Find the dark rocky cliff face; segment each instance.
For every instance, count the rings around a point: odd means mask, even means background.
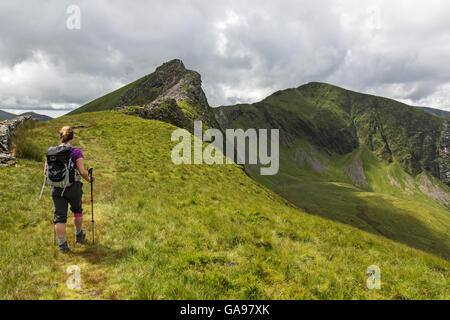
[[[448,119],[444,119],[442,132],[441,135],[439,152],[441,160],[439,163],[440,175],[441,181],[449,186],[450,186],[450,128],[448,123]]]

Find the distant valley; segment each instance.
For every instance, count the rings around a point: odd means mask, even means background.
[[[6,112],[2,110],[0,110],[0,121],[2,121],[12,119],[19,116],[24,116],[28,115],[32,117],[33,119],[41,121],[48,121],[52,119],[51,117],[33,112],[25,112],[17,115],[12,113]]]

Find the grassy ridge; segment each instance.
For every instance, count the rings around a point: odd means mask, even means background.
[[[83,148],[87,164],[95,168],[97,244],[75,246],[72,236],[74,227],[69,227],[69,244],[74,252],[62,257],[52,245],[51,200],[47,195],[41,203],[37,199],[42,179],[42,162],[20,159],[20,167],[0,168],[0,211],[7,214],[0,215],[0,297],[5,299],[22,298],[113,298],[168,299],[255,298],[325,299],[368,298],[408,299],[419,298],[448,299],[449,262],[445,260],[360,230],[306,213],[294,208],[278,196],[250,179],[236,166],[210,166],[206,165],[174,166],[170,159],[171,146],[170,135],[175,126],[113,112],[101,112],[60,118],[30,129],[28,135],[43,154],[48,145],[57,144],[57,131],[63,125],[74,126],[76,135],[75,145]],[[73,291],[66,288],[66,267],[76,264],[81,268],[82,289]],[[382,290],[368,290],[365,284],[367,267],[374,264],[381,268]]]
[[[334,153],[345,154],[357,149],[360,143],[364,144],[379,158],[387,163],[395,161],[401,165],[403,169],[414,176],[425,170],[431,172],[433,176],[438,177],[439,142],[443,120],[426,112],[391,99],[358,93],[340,88],[329,84],[313,82],[296,88],[277,92],[260,102],[250,105],[225,106],[214,110],[223,127],[260,128],[281,128],[281,142],[286,146],[290,146],[292,142],[298,139],[306,139],[313,145],[330,154]]]

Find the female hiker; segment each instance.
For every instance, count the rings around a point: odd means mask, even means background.
[[[55,173],[58,174],[58,170],[62,167],[57,164],[52,167],[53,163],[49,161],[49,156],[55,158],[55,163],[61,159],[61,156],[67,155],[68,164],[63,164],[61,171],[63,175],[67,172],[63,167],[69,168],[70,181],[70,185],[62,187],[53,186],[51,193],[55,208],[54,211],[54,218],[55,230],[59,243],[59,248],[62,253],[67,253],[69,249],[66,238],[66,227],[68,207],[70,203],[70,208],[74,215],[74,221],[76,229],[76,243],[82,243],[86,236],[82,228],[83,215],[82,202],[82,185],[80,176],[84,178],[86,181],[91,182],[88,172],[84,166],[83,152],[78,148],[71,146],[74,136],[73,129],[69,126],[65,126],[59,131],[61,144],[57,147],[51,147],[47,153],[47,160],[44,166],[44,174],[48,177]],[[46,174],[49,167],[49,175]],[[95,179],[92,176],[92,181]]]

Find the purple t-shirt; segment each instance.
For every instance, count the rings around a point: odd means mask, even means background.
[[[74,168],[77,169],[76,162],[78,159],[83,158],[83,154],[81,150],[79,148],[73,147],[72,150],[72,160],[74,164]]]

